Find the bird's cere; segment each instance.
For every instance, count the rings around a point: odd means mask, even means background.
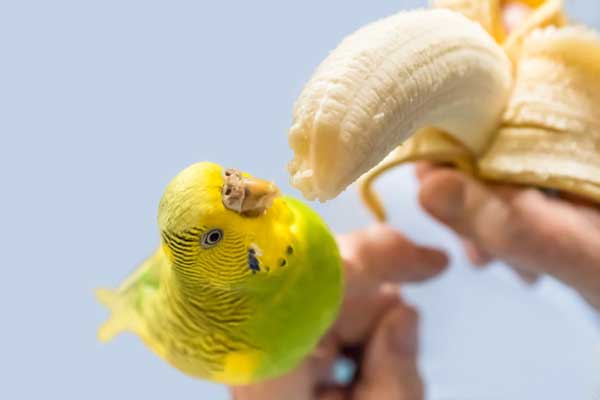
[[[254,217],[262,215],[272,205],[273,201],[280,193],[277,187],[271,182],[253,177],[243,175],[240,170],[229,168],[223,172],[224,183],[222,189],[222,201],[224,206],[228,209],[248,217]]]

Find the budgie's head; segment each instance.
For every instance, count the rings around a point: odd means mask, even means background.
[[[279,226],[285,223],[285,207],[274,184],[258,179],[234,169],[224,169],[217,164],[202,162],[193,165],[180,172],[169,184],[160,203],[158,220],[161,233],[163,249],[172,262],[173,270],[185,284],[211,286],[224,289],[237,288],[270,266],[261,266],[259,260],[263,252],[272,246],[272,238]]]

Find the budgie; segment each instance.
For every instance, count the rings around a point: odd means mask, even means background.
[[[315,346],[337,316],[342,296],[342,263],[334,237],[319,216],[300,201],[281,195],[275,185],[235,169],[224,169],[215,163],[201,162],[186,168],[169,183],[159,205],[158,219],[160,246],[117,290],[99,289],[96,297],[113,312],[97,335],[105,342],[124,330],[137,334],[150,349],[182,372],[200,378],[233,385],[249,384],[283,374],[296,366]]]

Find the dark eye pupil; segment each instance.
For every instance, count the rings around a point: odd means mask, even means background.
[[[210,233],[208,238],[210,243],[214,243],[220,240],[221,236],[220,232],[216,231],[215,231],[211,233]]]

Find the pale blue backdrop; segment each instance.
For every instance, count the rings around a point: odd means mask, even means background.
[[[0,0],[0,153],[2,278],[0,289],[0,399],[226,399],[224,388],[185,377],[149,352],[136,337],[126,335],[105,346],[95,341],[95,330],[108,314],[92,297],[95,286],[115,285],[157,245],[156,207],[163,188],[175,173],[192,162],[206,159],[246,169],[277,182],[286,192],[299,194],[289,187],[284,166],[291,156],[286,137],[293,102],[315,66],[342,37],[363,24],[396,11],[423,5],[420,1],[183,1],[124,0],[82,1]],[[549,279],[530,291],[500,265],[483,272],[471,270],[452,236],[421,213],[415,202],[416,186],[409,168],[385,178],[388,208],[395,210],[392,223],[420,242],[449,248],[454,261],[452,269],[436,282],[406,289],[407,296],[423,311],[423,354],[420,361],[432,400],[544,400],[590,399],[595,390],[600,397],[600,366],[595,352],[600,334],[593,315],[572,293]],[[335,202],[315,206],[338,232],[367,225],[371,221],[351,189]],[[578,19],[600,27],[600,3],[582,0],[569,4]]]

